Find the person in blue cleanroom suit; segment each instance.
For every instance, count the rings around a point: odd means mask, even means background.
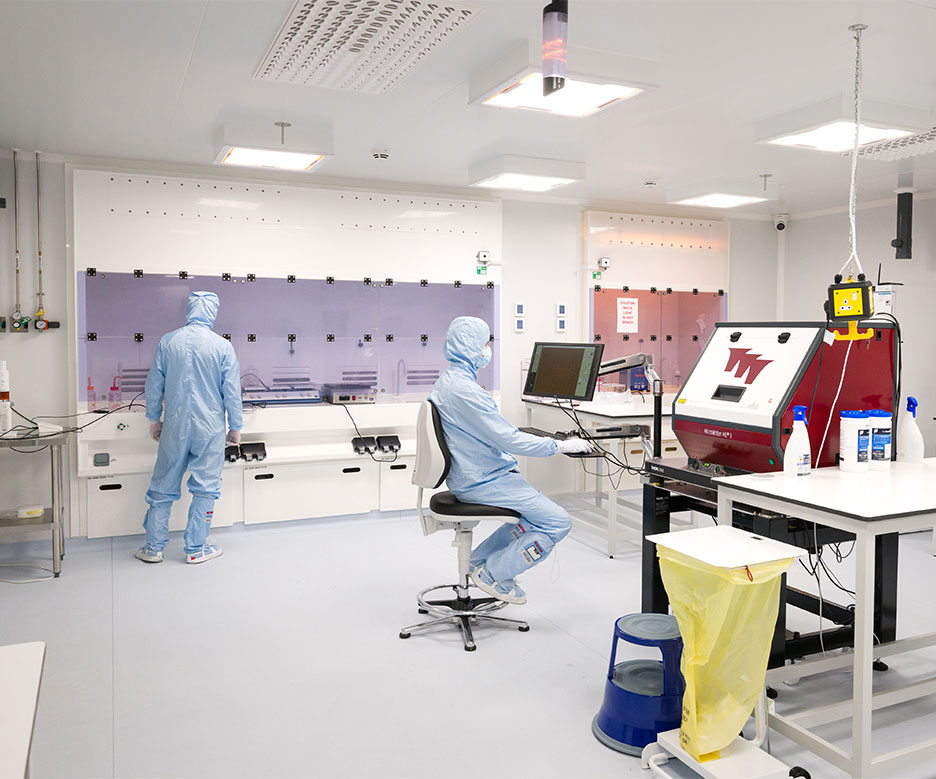
[[[188,301],[185,326],[163,336],[158,345],[145,385],[147,419],[151,421],[150,436],[159,443],[157,459],[146,500],[150,507],[143,518],[147,543],[134,555],[143,562],[156,563],[163,561],[163,551],[169,540],[169,516],[173,502],[181,497],[181,480],[187,468],[190,474],[187,485],[192,497],[184,539],[185,560],[189,563],[200,563],[221,555],[221,548],[208,543],[213,507],[220,495],[225,443],[239,444],[243,421],[239,365],[232,344],[211,330],[219,309],[219,298],[211,292],[192,292]]]
[[[545,559],[557,543],[568,534],[572,524],[568,513],[526,482],[518,472],[515,455],[544,457],[556,454],[589,451],[590,445],[580,439],[556,440],[523,433],[501,416],[491,395],[476,383],[477,372],[491,361],[490,328],[482,320],[472,317],[458,317],[450,324],[442,351],[451,364],[435,384],[429,398],[439,411],[445,438],[451,454],[451,468],[446,480],[448,488],[462,502],[478,503],[517,510],[522,516],[517,524],[504,524],[474,550],[471,556],[471,577],[476,586],[492,596],[511,603],[524,603],[526,598],[514,577]]]

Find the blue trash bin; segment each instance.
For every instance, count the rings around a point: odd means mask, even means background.
[[[683,644],[675,617],[661,614],[630,614],[616,621],[603,703],[592,724],[593,734],[607,747],[638,757],[646,745],[657,740],[658,733],[678,728],[681,721],[682,698],[685,686],[680,670],[680,662]],[[630,660],[615,664],[617,647],[620,640],[639,645],[656,647],[661,650],[662,660]]]

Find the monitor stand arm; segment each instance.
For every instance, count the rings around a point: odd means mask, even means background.
[[[648,380],[651,386],[653,397],[653,458],[660,458],[662,454],[662,415],[663,381],[655,369],[653,355],[646,353],[638,353],[604,362],[599,367],[598,376],[603,376],[638,367],[643,367]]]

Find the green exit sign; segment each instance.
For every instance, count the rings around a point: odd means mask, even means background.
[[[486,275],[487,273],[487,267],[482,265],[478,265],[480,266],[477,266],[477,275]]]
[[[602,277],[602,272],[600,271],[593,271],[592,275],[592,279],[595,280],[600,280]]]

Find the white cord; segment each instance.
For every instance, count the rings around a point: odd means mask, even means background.
[[[827,422],[820,446],[817,452],[816,459],[813,465],[813,469],[817,468],[819,463],[827,436],[843,384],[844,378],[851,349],[854,341],[849,341],[843,365],[841,377],[835,397],[832,404]]]
[[[561,577],[561,566],[558,555],[558,543],[553,549],[552,553],[553,557],[553,565],[550,573],[551,583],[556,585]]]
[[[850,250],[848,258],[839,273],[844,274],[845,270],[854,264],[851,270],[857,270],[857,274],[863,273],[857,250],[856,225],[857,173],[860,139],[862,70],[861,53],[861,35],[865,25],[855,25],[849,28],[855,33],[856,51],[854,97],[854,106],[855,130],[852,157],[849,207],[849,219],[850,225],[849,246]]]

